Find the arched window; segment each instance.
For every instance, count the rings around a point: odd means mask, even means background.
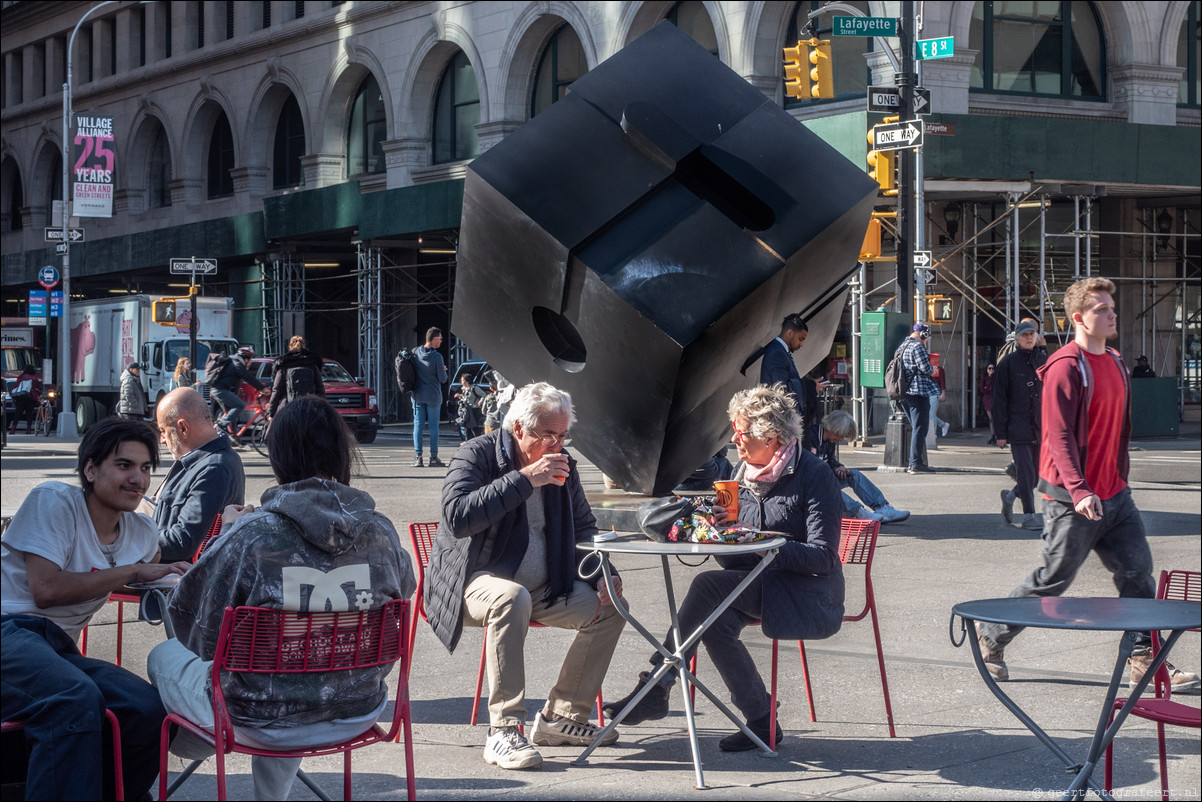
[[[1196,106],[1202,104],[1202,79],[1199,68],[1202,57],[1202,31],[1199,27],[1200,23],[1200,8],[1202,2],[1196,0],[1190,3],[1178,40],[1177,55],[1177,66],[1186,68],[1179,86],[1178,104]]]
[[[283,105],[276,126],[273,149],[273,189],[298,186],[303,183],[303,173],[301,159],[305,150],[303,121],[298,102],[291,93]]]
[[[376,79],[369,74],[360,85],[352,104],[347,136],[347,176],[385,172],[385,165],[382,144],[386,135],[386,118],[384,101]]]
[[[232,195],[234,193],[233,178],[230,171],[234,168],[234,149],[232,133],[226,114],[222,110],[214,123],[209,142],[207,174],[208,194],[209,199]]]
[[[1105,52],[1099,19],[1091,2],[1011,2],[1000,1],[975,3],[968,46],[981,52],[971,74],[970,88],[982,92],[1097,99],[1105,97]]]
[[[813,33],[817,38],[831,41],[831,58],[835,99],[853,96],[865,97],[871,76],[864,54],[876,49],[872,37],[832,36],[832,14],[825,14],[815,19]],[[788,47],[794,46],[801,37],[800,31],[806,30],[808,14],[825,4],[816,0],[803,1],[798,3],[787,30],[784,44]],[[829,99],[801,100],[785,96],[785,107],[793,107],[828,102]],[[850,2],[844,3],[870,15],[867,2]],[[781,77],[782,85],[784,80],[782,57]],[[803,56],[808,55],[808,50],[803,52]]]
[[[147,208],[161,208],[172,205],[169,184],[172,179],[170,152],[167,137],[162,125],[157,125],[149,146],[147,169]]]
[[[703,4],[697,0],[689,0],[685,2],[677,2],[668,12],[665,18],[716,57],[718,53],[717,40],[712,21]]]
[[[531,102],[531,117],[535,116],[561,98],[566,94],[571,83],[587,72],[586,58],[578,36],[569,25],[564,24],[555,33],[541,56],[535,75],[535,84]]]
[[[441,78],[436,101],[433,126],[433,163],[441,163],[469,159],[479,156],[480,150],[476,127],[480,120],[480,100],[474,69],[464,53],[460,51],[449,63]]]
[[[48,210],[53,208],[54,201],[61,201],[63,197],[63,166],[61,153],[56,147],[48,146],[48,157],[49,161],[48,176],[48,189],[45,202]]]
[[[24,204],[24,195],[20,173],[14,160],[10,157],[5,157],[0,168],[0,179],[5,187],[2,198],[3,208],[0,218],[3,224],[3,231],[20,231],[23,226],[20,209]]]

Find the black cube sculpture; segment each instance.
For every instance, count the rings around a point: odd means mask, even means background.
[[[516,385],[545,380],[571,393],[579,419],[572,432],[574,447],[626,489],[658,494],[669,491],[717,450],[730,434],[725,409],[734,392],[757,382],[759,364],[740,374],[745,358],[776,336],[784,315],[800,311],[810,319],[809,365],[827,353],[844,304],[846,278],[854,268],[878,187],[867,175],[674,26],[665,21],[573,83],[569,94],[471,163],[467,171],[452,325],[454,333]]]

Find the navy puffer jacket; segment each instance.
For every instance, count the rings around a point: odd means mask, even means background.
[[[735,476],[740,481],[738,521],[743,525],[782,533],[788,540],[763,574],[762,628],[765,636],[776,639],[817,639],[831,636],[840,629],[844,612],[845,585],[839,553],[840,523],[843,506],[833,472],[821,459],[799,448],[798,453],[779,481],[764,495],[758,495],[743,478],[746,466],[740,463]],[[759,561],[758,555],[717,557],[723,568],[751,568]]]

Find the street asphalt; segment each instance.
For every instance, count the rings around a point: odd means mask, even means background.
[[[417,793],[421,799],[1057,799],[1071,777],[1057,758],[991,695],[976,670],[968,645],[954,646],[951,607],[960,601],[1003,596],[1040,562],[1039,534],[1005,526],[999,511],[1008,453],[985,444],[987,433],[952,433],[930,457],[938,473],[924,477],[875,469],[871,476],[894,506],[912,511],[909,521],[883,527],[872,572],[897,738],[889,737],[871,622],[867,618],[807,647],[817,721],[810,720],[796,644],[779,644],[780,721],[786,736],[776,756],[720,753],[716,742],[734,727],[699,694],[697,719],[706,790],[696,789],[678,688],[667,719],[622,729],[618,744],[595,751],[585,766],[571,765],[580,748],[543,748],[544,765],[537,771],[507,772],[482,762],[486,724],[468,725],[481,644],[481,631],[468,629],[457,652],[450,656],[424,623],[419,625],[410,680]],[[1003,687],[1074,759],[1083,759],[1098,720],[1118,643],[1117,634],[1029,629],[1006,650],[1012,680]],[[1156,568],[1202,568],[1200,426],[1187,421],[1180,439],[1136,441],[1132,447],[1131,485],[1151,542]],[[363,447],[362,475],[353,482],[372,493],[380,510],[394,521],[406,548],[408,523],[438,520],[441,470],[413,467],[408,427],[387,427],[374,444]],[[16,434],[3,451],[2,507],[12,511],[35,483],[51,479],[73,482],[75,443]],[[1160,795],[1155,724],[1131,717],[1116,739],[1115,798],[1152,798]],[[668,625],[666,594],[657,557],[616,557],[634,613],[653,633],[662,634]],[[354,795],[362,799],[404,799],[404,752],[399,745],[376,745],[355,753]],[[527,644],[527,707],[531,722],[554,679],[571,633],[545,629],[531,632]],[[1198,799],[1201,782],[1199,730],[1167,728],[1169,786],[1172,799]],[[618,699],[631,691],[652,650],[636,631],[626,628],[603,687],[606,698]],[[124,665],[145,676],[145,655],[164,635],[126,610]],[[1067,596],[1115,596],[1110,574],[1091,556]],[[109,605],[92,621],[90,654],[114,658],[116,605]],[[582,463],[582,475],[595,506],[630,507],[636,500],[606,489],[598,469]],[[307,759],[305,771],[335,797],[339,793],[340,759]],[[179,799],[212,799],[216,793],[211,760],[176,793]],[[247,448],[248,499],[254,499],[273,482],[266,459]],[[250,759],[234,755],[228,762],[231,798],[251,797]],[[1173,652],[1172,663],[1190,671],[1202,669],[1199,635],[1187,633]],[[841,450],[847,465],[871,471],[881,464],[883,447],[878,437],[874,447]],[[772,643],[752,628],[744,636],[766,679],[771,671]],[[863,573],[848,569],[848,612],[858,609],[864,597]],[[724,700],[729,698],[703,650],[698,673]],[[675,564],[672,575],[679,599],[693,574],[709,568]],[[441,454],[445,462],[455,446],[444,424]],[[311,799],[311,792],[298,781],[291,798]],[[1173,699],[1198,707],[1199,696],[1178,696]],[[173,757],[172,773],[184,765]]]

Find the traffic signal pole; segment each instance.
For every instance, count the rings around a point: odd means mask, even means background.
[[[898,208],[896,254],[896,279],[897,293],[894,310],[907,314],[912,312],[912,291],[914,242],[913,238],[914,192],[916,184],[916,150],[906,149],[898,155]],[[901,122],[914,120],[916,116],[914,110],[915,67],[914,0],[902,0],[901,13],[898,23],[900,70],[895,76],[895,85],[900,89],[900,104],[899,116]]]

